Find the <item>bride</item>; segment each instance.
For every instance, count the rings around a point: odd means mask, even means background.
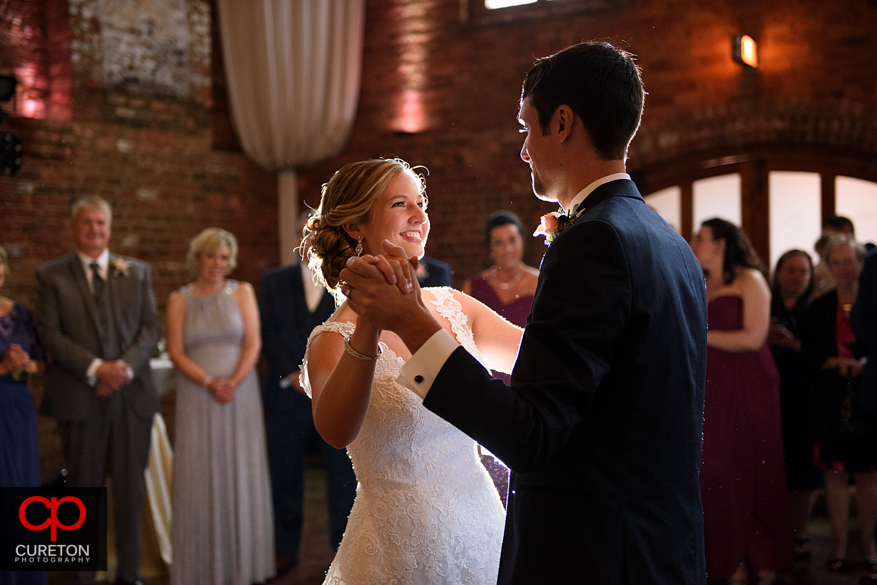
[[[496,583],[505,512],[493,484],[478,457],[476,442],[423,407],[420,398],[397,382],[400,368],[411,355],[396,334],[379,330],[343,303],[326,323],[312,332],[302,368],[304,389],[311,396],[315,426],[323,438],[336,448],[347,447],[359,482],[356,498],[339,550],[326,575],[325,584],[446,583]],[[352,255],[378,255],[385,240],[402,247],[410,257],[423,257],[429,228],[423,181],[404,161],[378,159],[349,164],[340,169],[323,188],[320,208],[307,224],[311,239],[310,262],[330,290],[340,295],[339,273]],[[516,357],[522,331],[474,299],[450,288],[427,288],[420,293],[437,320],[467,350],[491,369],[509,373]],[[387,276],[405,292],[411,292],[415,276],[409,265],[396,266],[395,273],[387,269]]]

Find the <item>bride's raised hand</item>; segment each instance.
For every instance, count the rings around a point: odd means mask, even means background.
[[[404,295],[413,291],[413,282],[416,281],[416,272],[411,268],[410,261],[405,257],[378,255],[374,256],[370,255],[362,255],[358,260],[376,267],[383,276],[387,283],[396,285]]]

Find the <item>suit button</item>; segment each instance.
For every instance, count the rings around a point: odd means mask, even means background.
[[[424,380],[424,379],[422,375],[417,375],[414,377],[414,381],[419,384],[420,382],[421,384]]]

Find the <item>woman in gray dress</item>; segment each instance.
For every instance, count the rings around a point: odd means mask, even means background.
[[[218,228],[207,228],[191,241],[188,257],[197,272],[196,281],[171,294],[167,306],[167,350],[178,371],[173,498],[173,558],[170,583],[182,585],[215,584],[248,585],[265,581],[274,574],[272,508],[262,407],[255,367],[261,350],[258,304],[251,284],[226,279],[236,265],[237,241],[231,233]]]

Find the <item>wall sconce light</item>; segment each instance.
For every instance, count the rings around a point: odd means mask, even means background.
[[[732,49],[732,56],[734,61],[752,68],[758,68],[757,43],[753,38],[747,35],[743,35],[733,38]]]

